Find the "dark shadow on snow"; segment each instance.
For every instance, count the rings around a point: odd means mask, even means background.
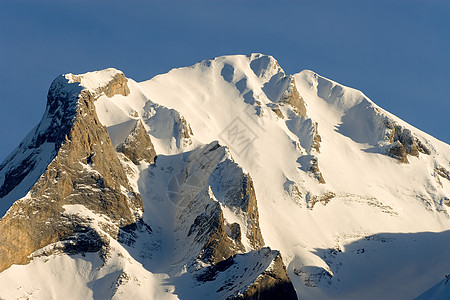
[[[408,233],[382,233],[365,236],[347,245],[342,249],[338,246],[325,249],[317,248],[314,253],[321,258],[328,266],[328,270],[314,266],[307,266],[299,268],[289,267],[290,273],[299,276],[305,285],[321,289],[332,298],[339,299],[412,299],[420,295],[438,282],[444,279],[445,274],[450,273],[450,230],[438,233],[430,232]]]

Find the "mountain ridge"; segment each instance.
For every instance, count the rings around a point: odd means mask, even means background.
[[[75,135],[63,133],[58,137],[63,150],[72,140],[85,136],[81,155],[75,147],[40,158],[41,152],[47,153],[38,128],[0,166],[1,207],[11,210],[0,220],[0,232],[10,230],[8,215],[33,215],[17,210],[20,196],[48,176],[51,167],[22,171],[21,162],[30,157],[50,166],[67,155],[75,157],[55,169],[73,173],[71,192],[61,194],[62,208],[47,208],[66,218],[70,216],[68,234],[44,241],[36,234],[37,245],[24,253],[19,262],[7,257],[2,261],[36,266],[41,256],[69,261],[81,253],[90,257],[85,263],[95,264],[90,252],[98,252],[104,266],[117,271],[89,271],[93,282],[108,282],[114,289],[105,288],[108,298],[119,298],[135,289],[137,294],[147,292],[131,282],[151,278],[155,298],[193,297],[196,285],[204,297],[249,298],[283,292],[289,298],[333,298],[333,291],[338,290],[338,297],[352,296],[345,281],[351,277],[346,266],[355,257],[338,254],[355,239],[382,241],[365,245],[368,261],[377,261],[377,251],[382,252],[383,239],[371,238],[379,234],[432,231],[441,232],[450,229],[448,210],[450,190],[450,147],[423,133],[377,106],[361,92],[341,85],[309,71],[287,76],[273,57],[257,54],[226,56],[200,62],[190,67],[176,69],[141,83],[126,78],[122,72],[112,69],[78,75],[68,74],[56,80],[66,80],[69,93],[63,97],[70,103],[78,102],[76,123],[92,115]],[[255,278],[267,278],[259,281],[245,271],[238,276],[253,256],[277,265],[274,274],[261,269]],[[411,280],[410,296],[416,296],[441,275],[427,269],[431,281],[422,283]],[[114,196],[124,199],[98,208],[95,203],[102,203],[105,186],[98,186],[103,181]],[[78,160],[81,166],[88,166],[87,174],[98,172],[101,176],[74,185],[73,181],[83,181],[83,168],[73,167]],[[84,278],[80,277],[80,290],[90,298],[102,291],[82,286]],[[0,274],[11,282],[20,268],[13,266]],[[6,240],[0,242],[0,247],[11,247],[19,234],[12,232]],[[128,263],[119,257],[129,256],[135,266],[132,273],[127,271]],[[72,193],[84,195],[75,202],[66,201]],[[36,151],[27,156],[26,144],[34,143]],[[366,295],[386,297],[381,291],[369,290]],[[390,294],[393,298],[406,295],[404,288]],[[50,104],[40,126],[44,128],[47,112],[57,111]],[[392,240],[396,248],[411,242]],[[14,172],[25,177],[16,185]],[[106,161],[116,167],[110,170],[101,165]],[[247,277],[245,284],[230,279]],[[40,286],[38,290],[44,296],[47,291]],[[122,209],[112,207],[121,201]],[[57,252],[44,248],[50,244]],[[69,229],[75,224],[82,229]],[[267,281],[272,276],[280,281]],[[35,281],[29,286],[39,286]]]

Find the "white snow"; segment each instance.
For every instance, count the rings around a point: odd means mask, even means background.
[[[281,252],[300,297],[306,298],[318,296],[333,297],[336,289],[342,289],[343,297],[352,290],[337,283],[321,284],[319,288],[306,287],[303,280],[293,272],[295,266],[329,267],[323,258],[314,253],[315,248],[333,248],[341,236],[354,235],[357,240],[376,233],[389,233],[442,232],[450,228],[446,207],[438,205],[444,195],[450,195],[446,182],[442,188],[431,175],[436,155],[420,155],[420,159],[409,157],[410,164],[400,164],[392,158],[372,150],[382,140],[384,132],[381,123],[385,115],[409,129],[434,151],[438,151],[446,166],[450,160],[450,148],[379,108],[360,92],[343,86],[308,71],[294,75],[299,92],[306,102],[308,117],[319,124],[319,130],[322,140],[318,157],[319,167],[326,181],[324,185],[318,184],[316,180],[301,170],[297,160],[305,154],[295,146],[299,141],[305,152],[311,149],[301,142],[307,134],[298,132],[296,141],[285,126],[265,104],[273,103],[276,93],[272,90],[267,96],[263,88],[269,86],[272,76],[280,77],[277,67],[270,68],[262,77],[258,68],[255,75],[251,67],[251,57],[241,56],[230,56],[199,63],[189,68],[176,69],[140,84],[139,88],[146,97],[159,104],[175,109],[185,116],[199,142],[206,143],[219,137],[219,141],[230,148],[233,158],[249,172],[255,183],[263,235],[267,245]],[[303,195],[317,196],[329,190],[337,194],[326,206],[318,202],[312,211],[294,201],[287,201],[283,188],[287,178],[297,183]],[[392,290],[393,297],[414,296],[414,290]],[[403,280],[412,282],[419,287],[426,285],[405,272]],[[431,277],[438,278],[441,274],[430,268],[424,271]],[[388,284],[390,278],[377,273],[381,283]],[[346,274],[337,273],[339,281],[346,281]],[[232,134],[242,132],[241,140],[233,139]],[[380,290],[379,285],[365,291],[368,295],[375,290]],[[257,116],[258,110],[263,111],[262,116]],[[261,102],[261,106],[253,105],[256,101]],[[438,214],[436,207],[444,211]]]
[[[65,78],[68,79],[68,83],[72,83],[79,82],[81,86],[93,92],[98,92],[99,89],[105,86],[118,74],[123,74],[122,72],[113,68],[110,68],[99,71],[88,72],[81,75],[75,75],[70,73],[65,75]]]
[[[444,200],[450,198],[450,181],[435,174],[436,164],[450,170],[450,146],[422,132],[380,108],[359,91],[343,86],[310,71],[303,71],[292,76],[307,108],[307,117],[298,117],[289,106],[278,101],[289,86],[290,80],[272,57],[259,54],[220,57],[199,63],[191,67],[176,69],[141,83],[128,80],[130,96],[101,96],[95,103],[99,119],[107,127],[115,146],[122,141],[140,118],[155,145],[158,156],[156,167],[143,164],[134,168],[133,186],[138,189],[144,201],[144,219],[153,229],[152,239],[141,242],[156,248],[132,274],[145,276],[156,298],[166,296],[161,278],[166,277],[170,288],[191,279],[180,279],[188,267],[182,263],[186,245],[177,244],[177,232],[183,230],[180,217],[182,210],[172,202],[168,192],[170,182],[177,174],[196,169],[190,160],[201,147],[216,140],[228,148],[235,162],[251,175],[255,185],[262,233],[267,246],[280,251],[298,295],[301,299],[334,298],[385,299],[414,298],[441,280],[449,261],[445,251],[449,246],[450,221]],[[0,287],[19,286],[15,278],[26,272],[51,274],[58,264],[75,271],[77,264],[86,274],[73,280],[83,297],[92,298],[93,289],[82,286],[83,279],[96,278],[93,257],[77,258],[61,255],[44,262],[39,258],[24,266],[14,266],[0,275],[0,285],[8,277],[9,283]],[[419,158],[408,156],[409,164],[403,164],[381,152],[386,143],[384,122],[387,118],[410,130],[431,152],[430,156],[420,153]],[[243,217],[222,204],[220,191],[208,175],[200,179],[213,185],[198,193],[199,212],[210,201],[218,201],[228,222],[238,222],[245,231]],[[83,75],[82,85],[93,90],[120,71],[110,69]],[[36,279],[28,279],[27,292],[36,290],[45,298],[60,294],[64,285],[45,290]],[[326,184],[320,184],[308,170],[311,157],[316,157]],[[318,132],[321,136],[320,153],[312,149],[313,123],[318,122]],[[311,208],[311,202],[328,192],[335,195],[326,205],[319,201]],[[183,117],[192,129],[193,137],[182,137]],[[285,119],[278,118],[271,108],[277,103]],[[0,296],[7,298],[20,292],[6,289]],[[66,206],[66,212],[81,212],[80,208]],[[119,253],[133,253],[133,249],[123,248]],[[170,296],[180,295],[175,288]],[[52,282],[63,282],[50,276]]]

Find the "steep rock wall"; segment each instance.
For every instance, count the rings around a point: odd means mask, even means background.
[[[78,93],[67,93],[67,79],[59,77],[53,83],[48,95],[47,111],[55,117],[50,119],[51,125],[45,134],[39,133],[34,139],[36,145],[51,141],[59,148],[55,157],[30,191],[27,196],[15,202],[0,222],[0,272],[13,264],[24,264],[31,253],[45,246],[58,241],[62,241],[92,230],[89,225],[71,221],[64,213],[63,205],[82,205],[91,211],[105,216],[114,226],[108,226],[104,228],[112,237],[117,237],[119,230],[138,222],[143,208],[141,197],[132,190],[122,166],[113,147],[106,128],[100,123],[96,114],[94,103],[96,98],[89,90],[83,90]],[[80,251],[91,250],[98,250],[99,239],[87,239]],[[108,84],[108,91],[123,90],[123,80],[116,85]],[[76,246],[71,252],[77,252]]]

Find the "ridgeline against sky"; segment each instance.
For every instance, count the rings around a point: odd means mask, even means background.
[[[156,2],[146,3],[138,1],[125,5],[120,1],[103,2],[71,1],[60,2],[0,1],[0,92],[2,96],[0,114],[0,161],[5,158],[41,118],[49,84],[58,74],[70,72],[79,73],[111,67],[119,68],[129,77],[142,81],[173,68],[190,65],[205,58],[228,54],[260,52],[273,55],[289,74],[309,69],[361,90],[381,106],[419,128],[448,143],[450,139],[448,81],[450,77],[450,40],[447,35],[450,25],[450,3],[446,1],[348,1],[281,2],[197,1],[188,4],[183,1]]]

